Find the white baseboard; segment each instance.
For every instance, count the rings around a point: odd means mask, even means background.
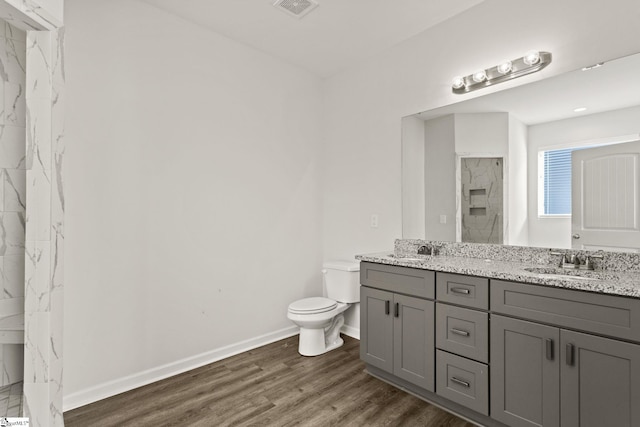
[[[358,329],[348,325],[343,325],[341,329],[341,332],[346,335],[356,339],[360,340],[360,329]]]
[[[63,396],[63,411],[71,410],[151,383],[191,370],[232,356],[300,333],[296,325],[211,351],[177,361],[121,378],[104,383]],[[353,336],[348,332],[344,332],[348,335]]]

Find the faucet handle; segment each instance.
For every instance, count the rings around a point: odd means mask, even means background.
[[[584,268],[589,270],[593,270],[594,269],[592,259],[591,259],[592,257],[588,255],[587,255],[585,259]]]

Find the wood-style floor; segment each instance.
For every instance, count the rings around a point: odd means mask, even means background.
[[[294,336],[146,386],[64,413],[66,427],[147,426],[395,426],[471,427],[473,425],[364,373],[364,365],[359,359],[359,341],[345,336],[345,346],[318,357],[304,357],[297,354],[298,337]]]

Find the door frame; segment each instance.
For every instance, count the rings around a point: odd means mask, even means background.
[[[463,159],[468,158],[501,158],[503,171],[503,207],[502,211],[503,219],[503,240],[502,244],[508,244],[508,199],[509,201],[508,192],[509,185],[508,182],[508,154],[503,152],[483,152],[479,153],[471,152],[455,152],[455,162],[456,196],[455,200],[456,206],[456,242],[462,242],[462,168],[461,164]]]

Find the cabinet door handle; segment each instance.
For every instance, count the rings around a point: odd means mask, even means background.
[[[399,303],[396,302],[395,305],[394,311],[394,315],[395,317],[399,317]]]
[[[391,301],[387,300],[385,302],[385,314],[388,315],[390,314],[390,302]]]
[[[554,359],[554,343],[552,339],[548,338],[545,340],[546,350],[546,357],[549,361]]]
[[[454,328],[451,328],[450,331],[451,333],[462,336],[468,337],[471,334],[467,331],[466,331]]]
[[[574,350],[575,348],[573,344],[567,344],[566,347],[566,364],[570,366],[574,366]]]
[[[470,290],[465,288],[450,288],[450,291],[454,293],[460,294],[464,294],[466,295],[470,294]]]
[[[470,383],[462,380],[455,377],[451,377],[450,380],[455,383],[464,387],[468,388],[470,387]]]

